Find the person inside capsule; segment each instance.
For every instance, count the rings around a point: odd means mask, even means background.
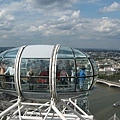
[[[90,89],[95,81],[94,76],[95,74],[97,77],[97,73],[95,69],[93,61],[83,53],[81,51],[67,47],[60,47],[56,53],[55,52],[56,57],[54,56],[53,58],[53,54],[54,46],[47,46],[47,48],[46,47],[45,45],[30,45],[32,46],[27,46],[25,47],[20,55],[19,60],[17,55],[19,52],[19,48],[10,50],[1,57],[1,62],[3,62],[6,64],[4,77],[4,84],[6,85],[5,90],[14,90],[13,84],[17,84],[19,86],[15,89],[21,89],[19,90],[23,93],[27,93],[25,95],[29,95],[28,93],[33,93],[32,95],[40,93],[48,93],[50,96],[51,89],[57,93],[63,94],[66,95],[66,93],[74,95],[75,94],[72,93],[81,91],[80,89],[80,85],[82,85],[82,90],[85,91]],[[80,74],[78,75],[82,69],[81,66],[84,65],[86,69],[85,70],[85,78],[84,82],[80,83],[79,81],[83,78]],[[12,64],[15,64],[16,71],[17,71],[15,75],[11,74],[7,75],[8,72],[5,72],[6,70],[9,71]],[[18,60],[18,67],[16,69],[15,59],[17,58]],[[9,81],[8,77],[9,78],[13,78],[13,81]],[[11,83],[11,88],[7,87],[7,85],[10,85]],[[42,49],[42,47],[44,49],[44,53]],[[7,67],[9,70],[6,69]],[[33,49],[32,50],[32,51],[29,50]],[[2,72],[1,75],[2,77]],[[43,96],[38,96],[41,97]]]

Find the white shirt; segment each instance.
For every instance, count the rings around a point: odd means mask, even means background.
[[[14,71],[15,73],[14,67],[8,67],[8,68],[4,74],[10,73],[8,74],[13,75],[14,75]]]

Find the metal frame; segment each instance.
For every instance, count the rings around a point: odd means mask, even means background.
[[[0,116],[1,120],[5,117],[7,117],[7,120],[16,119],[23,120],[21,119],[32,120],[44,120],[48,119],[59,120],[77,120],[75,119],[82,120],[93,120],[93,115],[89,115],[82,110],[77,104],[77,102],[76,104],[77,98],[73,98],[65,99],[62,100],[58,98],[56,88],[56,69],[57,57],[57,53],[60,47],[60,45],[56,45],[53,50],[52,55],[50,59],[50,64],[49,69],[50,67],[49,76],[49,84],[51,96],[51,99],[46,102],[35,102],[31,103],[31,101],[22,101],[22,96],[20,82],[20,69],[21,55],[23,51],[26,46],[23,46],[20,48],[16,57],[15,64],[15,74],[14,79],[15,77],[16,88],[18,95],[17,102],[16,100],[15,104],[13,99],[13,105],[8,108],[2,112],[1,111]],[[70,103],[72,106],[72,107],[69,105]]]
[[[1,120],[7,113],[7,120],[16,119],[23,120],[21,119],[32,120],[43,120],[50,119],[57,120],[55,119],[66,120],[73,120],[77,119],[82,120],[93,120],[93,115],[89,115],[84,112],[76,103],[76,100],[72,100],[70,97],[68,100],[62,100],[57,103],[56,103],[52,98],[50,102],[42,103],[38,103],[22,102],[19,98],[16,103],[15,103],[7,109],[0,114]],[[69,105],[70,103],[73,107],[72,109]]]

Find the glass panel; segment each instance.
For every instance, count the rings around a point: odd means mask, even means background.
[[[76,59],[76,63],[77,69],[78,72],[83,69],[85,70],[86,76],[90,76],[93,75],[92,67],[89,60],[86,58],[82,58],[80,59]]]
[[[85,52],[82,51],[83,54],[88,58],[90,58],[90,55]]]
[[[12,49],[7,52],[6,53],[4,57],[9,58],[7,57],[13,58],[11,57],[15,58],[19,49],[20,48],[16,48]]]
[[[4,86],[5,82],[4,84],[5,81],[5,77],[4,74],[5,70],[5,66],[3,62],[2,61],[1,62],[2,58],[1,56],[0,65],[0,90],[2,88],[3,89],[5,85]]]
[[[5,83],[6,79],[4,75],[0,74],[0,89],[4,89],[5,87]]]
[[[90,76],[93,76],[92,65],[91,67],[90,61],[86,58],[83,59],[84,58],[79,59],[76,59],[77,73],[76,85],[77,83],[76,87],[77,85],[77,90],[88,90],[92,83],[93,78]]]
[[[56,73],[57,79],[57,84],[56,82],[57,86],[57,92],[65,92],[74,91],[75,90],[74,75],[74,69],[75,63],[74,59],[68,59],[70,60],[66,59],[59,59],[57,62],[57,70],[56,71],[57,75]]]
[[[72,50],[70,48],[66,47],[60,47],[59,51],[58,52],[58,56],[56,57],[61,58],[73,58],[74,57],[73,54]]]
[[[59,59],[57,62],[57,92],[66,92],[75,91],[76,88],[76,91],[81,91],[81,89],[84,90],[88,90],[92,84],[93,78],[93,73],[91,64],[89,60],[90,59],[84,58],[80,58],[82,59],[76,59],[76,66],[75,63],[74,59]]]
[[[21,67],[20,71],[21,77],[21,86],[23,91],[29,91],[44,92],[49,92],[49,66],[50,59],[32,59],[28,58],[30,59],[22,59],[21,62]]]
[[[1,65],[1,69],[0,73],[1,79],[1,85],[3,89],[15,90],[14,74],[15,71],[14,66],[15,58],[4,58],[3,60],[2,58]]]
[[[85,54],[80,51],[75,49],[73,49],[75,56],[75,58],[80,57],[87,57],[84,55]]]
[[[3,57],[8,50],[5,51],[0,53],[0,58],[4,58]]]
[[[85,81],[83,81],[83,88],[81,89],[85,90],[88,90],[92,84],[93,80],[93,77],[88,77],[90,78],[85,78]]]
[[[98,76],[94,76],[94,82],[92,86],[94,86],[98,78]]]
[[[93,59],[91,59],[91,60],[93,67],[95,76],[96,75],[98,75],[98,69],[97,65]]]
[[[2,89],[11,90],[15,90],[14,74],[15,71],[14,66],[15,62],[15,58],[19,49],[20,48],[14,48],[10,50],[7,50],[1,53],[0,55],[1,59],[0,68],[0,86]]]

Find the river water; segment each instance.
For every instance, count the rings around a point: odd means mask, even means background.
[[[104,84],[98,83],[97,82],[93,90],[90,91],[90,94],[88,98],[89,102],[89,109],[90,111],[94,116],[96,120],[108,120],[110,118],[116,113],[117,116],[120,120],[120,106],[114,107],[113,108],[113,104],[117,102],[118,101],[120,101],[120,88],[114,87],[110,87]]]
[[[96,83],[95,88],[90,91],[90,95],[88,97],[89,105],[89,109],[92,114],[95,118],[95,120],[108,120],[110,118],[116,113],[117,116],[120,120],[120,106],[114,107],[113,108],[113,104],[117,102],[118,101],[120,101],[120,88],[114,87],[110,87],[107,85],[100,83]]]

